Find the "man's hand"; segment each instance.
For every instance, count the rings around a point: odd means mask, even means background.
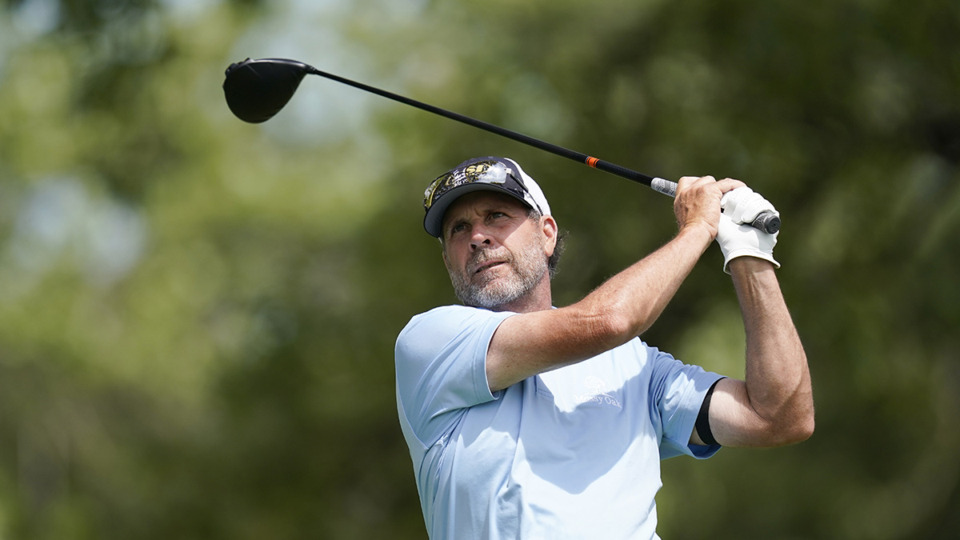
[[[718,181],[712,176],[696,177],[688,176],[680,178],[674,202],[674,209],[679,229],[683,230],[689,227],[702,226],[710,233],[710,238],[715,238],[718,233],[718,224],[721,213],[721,200],[724,194],[746,185],[743,182],[729,178]]]
[[[779,216],[779,214],[771,203],[748,187],[744,186],[725,193],[720,202],[722,210],[719,220],[717,239],[724,257],[724,271],[729,274],[729,262],[735,258],[747,256],[767,260],[779,269],[780,265],[773,257],[773,251],[779,232],[772,234],[759,230],[749,225],[761,212],[771,212]]]

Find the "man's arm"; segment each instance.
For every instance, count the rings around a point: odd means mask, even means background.
[[[720,199],[724,193],[742,185],[739,181],[727,179],[718,182],[712,177],[695,178],[687,177],[680,179],[674,205],[680,231],[672,240],[656,251],[610,279],[579,302],[564,308],[519,314],[505,320],[495,332],[487,354],[487,378],[492,391],[500,390],[536,374],[581,361],[618,346],[639,335],[653,324],[716,235],[720,211]]]
[[[731,260],[729,266],[742,312],[746,336],[746,362],[745,381],[727,378],[718,382],[709,407],[710,428],[717,443],[726,446],[777,446],[799,442],[808,438],[814,430],[814,409],[810,374],[805,353],[781,292],[772,263],[757,258],[742,257]],[[695,444],[704,444],[695,429],[690,440]]]

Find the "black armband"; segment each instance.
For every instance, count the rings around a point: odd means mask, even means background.
[[[703,401],[695,423],[695,428],[701,440],[707,445],[719,445],[712,433],[709,421],[709,408],[713,392],[718,382],[723,379],[718,379],[708,390]]]

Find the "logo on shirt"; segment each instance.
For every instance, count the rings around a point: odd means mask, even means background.
[[[605,382],[597,376],[588,376],[584,381],[585,392],[581,394],[576,394],[574,398],[577,404],[594,403],[600,405],[609,405],[622,410],[621,402],[609,391]]]

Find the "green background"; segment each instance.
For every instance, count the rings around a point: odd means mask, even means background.
[[[677,458],[663,463],[659,534],[666,538],[956,538],[960,533],[960,373],[956,327],[960,319],[960,4],[946,0],[714,1],[431,0],[204,0],[4,0],[0,6],[0,538],[71,539],[424,538],[411,464],[396,419],[393,360],[394,337],[414,313],[454,301],[436,243],[421,229],[423,188],[429,180],[465,158],[482,155],[513,156],[544,187],[560,225],[571,234],[555,287],[557,305],[573,303],[605,279],[670,239],[675,230],[669,199],[615,176],[319,78],[309,76],[287,108],[267,124],[247,125],[230,115],[220,90],[226,65],[250,57],[287,57],[661,177],[710,174],[743,179],[777,205],[785,223],[777,248],[782,286],[809,355],[817,408],[817,431],[805,444],[774,450],[725,450],[706,463]],[[717,248],[710,249],[645,340],[683,359],[732,376],[742,375],[743,337],[734,295]]]

